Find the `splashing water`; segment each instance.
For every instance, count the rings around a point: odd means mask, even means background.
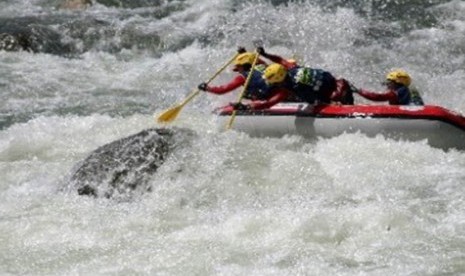
[[[234,54],[238,45],[253,49],[253,40],[261,39],[267,51],[297,58],[301,63],[326,69],[367,89],[378,90],[386,72],[393,68],[403,68],[410,73],[426,102],[465,113],[464,51],[465,5],[460,1],[171,1],[96,1],[85,10],[59,10],[59,0],[1,1],[0,6],[0,32],[33,34],[38,51],[0,52],[0,274],[64,275],[75,274],[211,275],[429,275],[465,273],[465,232],[464,221],[465,153],[458,151],[444,151],[430,147],[426,142],[393,141],[380,136],[369,138],[359,134],[346,134],[309,143],[300,137],[252,138],[242,133],[217,131],[215,118],[210,112],[217,105],[236,99],[236,93],[220,97],[202,94],[184,108],[175,124],[198,133],[189,146],[177,150],[148,180],[152,190],[123,203],[112,199],[80,197],[75,191],[63,191],[72,168],[98,147],[149,128],[158,127],[152,116],[181,100],[201,82],[207,79]],[[214,83],[227,82],[234,74],[226,71]]]

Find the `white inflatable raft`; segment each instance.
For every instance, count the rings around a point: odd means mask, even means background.
[[[256,137],[281,137],[285,135],[301,135],[308,138],[323,137],[333,137],[345,133],[351,133],[360,132],[370,136],[381,134],[388,138],[400,140],[417,141],[426,139],[431,146],[446,149],[454,148],[460,150],[465,150],[465,117],[457,113],[438,106],[427,105],[423,106],[360,105],[322,105],[314,106],[302,103],[282,103],[265,110],[255,111],[237,111],[232,128]],[[218,109],[214,112],[219,116],[219,122],[222,127],[226,126],[232,114],[231,107],[227,106]]]

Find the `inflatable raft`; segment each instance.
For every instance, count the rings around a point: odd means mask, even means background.
[[[315,106],[302,103],[282,103],[265,110],[255,111],[237,111],[232,128],[241,131],[245,132],[254,137],[281,137],[285,135],[300,135],[310,138],[322,137],[327,138],[336,136],[345,133],[361,132],[369,136],[382,135],[391,139],[413,141],[426,140],[431,146],[446,149],[454,148],[460,150],[465,150],[465,117],[457,113],[438,106],[427,105],[423,106],[360,105],[319,105]],[[226,126],[231,116],[232,112],[230,105],[218,109],[214,112],[219,116],[219,122],[222,126]]]

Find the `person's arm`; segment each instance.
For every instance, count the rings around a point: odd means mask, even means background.
[[[390,90],[387,91],[383,93],[379,93],[373,92],[363,89],[359,89],[358,94],[363,97],[370,100],[375,101],[383,101],[396,102],[397,100],[397,95],[394,91]]]
[[[296,67],[296,66],[295,62],[290,62],[287,60],[277,55],[270,54],[265,52],[265,51],[262,47],[260,50],[259,48],[259,53],[264,57],[272,61],[273,62],[278,63],[289,69]]]
[[[281,88],[279,89],[275,89],[275,91],[273,91],[273,95],[268,99],[264,101],[254,101],[249,104],[252,110],[259,110],[269,108],[280,102],[284,101],[288,96],[289,92],[286,90]]]
[[[232,80],[228,83],[223,85],[217,86],[212,86],[208,85],[206,88],[206,91],[215,94],[221,95],[227,93],[236,89],[245,83],[245,79],[242,75],[238,75]]]
[[[338,78],[340,79],[336,79],[336,90],[332,92],[331,96],[331,100],[334,101],[341,101],[345,94],[348,93],[349,90],[351,90],[349,82],[346,79],[342,78]],[[353,90],[359,91],[354,87]]]

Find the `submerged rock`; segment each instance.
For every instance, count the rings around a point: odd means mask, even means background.
[[[148,129],[134,135],[112,142],[101,147],[92,152],[88,157],[78,164],[71,177],[70,182],[70,186],[77,191],[79,195],[86,195],[98,197],[121,197],[126,198],[130,197],[135,193],[143,193],[151,190],[151,188],[148,182],[158,169],[176,148],[187,146],[194,136],[194,132],[187,129]]]
[[[20,33],[15,35],[16,34],[4,33],[0,33],[0,50],[11,51],[19,51],[21,50],[32,51],[31,45],[31,41],[29,40],[25,34]]]
[[[32,18],[18,18],[8,19],[2,18],[0,21],[0,50],[9,51],[25,51],[37,53],[41,52],[46,53],[62,55],[67,55],[74,51],[74,47],[71,45],[62,41],[62,35],[51,27],[41,24],[45,22],[36,22],[39,20]],[[48,25],[53,23],[47,22]]]
[[[132,8],[151,7],[157,7],[162,5],[166,3],[166,1],[162,0],[96,0],[98,3],[106,6],[124,8]],[[183,2],[181,1],[177,0],[179,1],[177,2]]]

